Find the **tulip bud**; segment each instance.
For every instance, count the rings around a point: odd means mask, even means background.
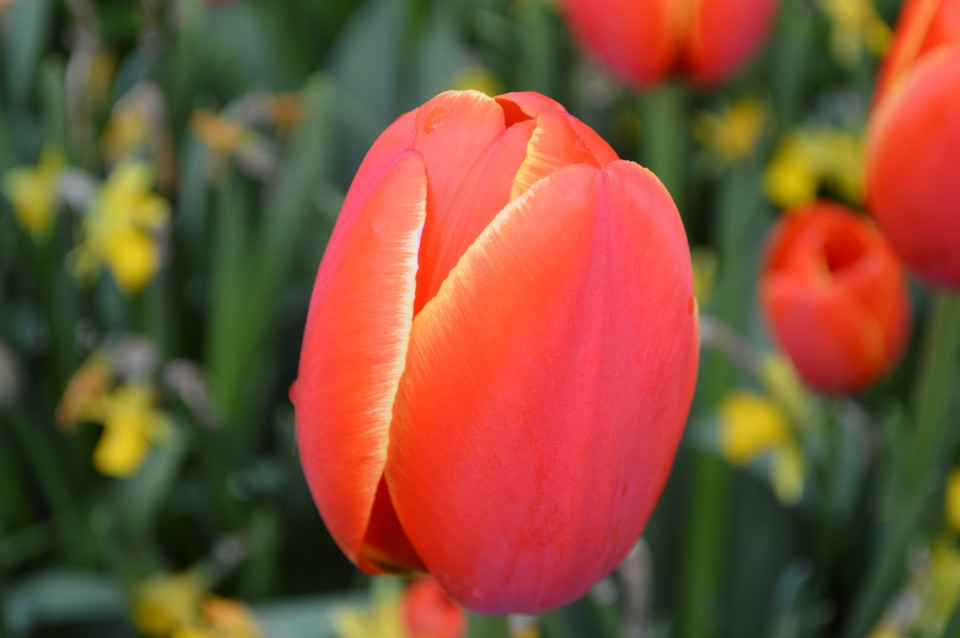
[[[887,237],[909,267],[930,283],[960,289],[960,251],[956,248],[960,235],[960,190],[957,183],[956,152],[960,145],[960,0],[912,0],[907,2],[896,28],[890,50],[880,75],[869,123],[867,146],[867,191],[869,206]]]
[[[803,379],[812,387],[830,393],[852,392],[862,389],[886,373],[895,365],[903,351],[909,328],[909,306],[902,267],[884,238],[875,227],[844,206],[825,202],[819,202],[795,210],[782,217],[772,231],[760,280],[761,303],[768,323],[778,344],[786,351]]]
[[[723,80],[754,54],[766,37],[776,12],[777,0],[563,0],[563,6],[569,27],[582,46],[624,80],[638,87],[645,88],[655,84],[671,73],[681,73],[699,85],[711,85]]]
[[[290,395],[295,405],[299,454],[312,494],[331,534],[347,557],[368,573],[429,572],[453,599],[481,613],[538,612],[575,600],[618,565],[638,538],[667,478],[691,403],[698,360],[697,318],[689,253],[681,221],[669,194],[649,171],[619,158],[597,134],[550,99],[530,92],[491,97],[475,92],[447,92],[400,118],[374,143],[352,183],[318,273],[308,314],[298,380]]]

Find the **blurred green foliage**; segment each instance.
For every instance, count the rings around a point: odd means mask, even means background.
[[[497,90],[535,90],[551,95],[610,142],[621,155],[651,167],[670,188],[681,210],[691,242],[714,258],[718,276],[700,309],[763,356],[772,350],[754,304],[757,265],[776,206],[763,191],[764,169],[790,131],[827,127],[861,137],[878,60],[867,52],[851,63],[830,54],[833,25],[819,2],[784,0],[778,25],[762,55],[745,71],[716,91],[702,92],[675,81],[646,95],[623,87],[576,50],[554,5],[540,0],[176,0],[0,0],[0,174],[37,164],[43,149],[57,149],[68,167],[57,183],[58,202],[48,233],[34,237],[21,228],[9,197],[0,198],[0,627],[13,637],[137,635],[131,620],[139,584],[152,575],[199,568],[217,593],[250,602],[268,636],[317,636],[331,633],[331,611],[368,586],[327,536],[299,471],[288,389],[296,375],[299,346],[314,274],[352,176],[369,145],[393,119],[441,91],[486,82]],[[936,364],[942,412],[957,415],[956,361],[926,364],[918,352],[931,295],[917,286],[915,343],[896,375],[861,396],[842,400],[803,395],[813,425],[799,435],[806,466],[802,499],[786,504],[775,498],[764,463],[737,468],[723,458],[717,440],[717,407],[735,387],[769,393],[769,380],[707,342],[697,400],[673,477],[644,537],[653,564],[622,569],[584,601],[540,618],[540,633],[554,637],[615,635],[639,621],[658,636],[859,636],[875,627],[906,581],[904,555],[924,557],[929,542],[943,534],[942,485],[958,446],[956,431],[938,431],[919,452],[911,453],[911,394],[915,378]],[[92,195],[122,160],[148,165],[171,219],[137,256],[114,255],[118,269],[156,251],[160,263],[142,290],[123,291],[108,260],[91,282],[74,277],[73,263]],[[57,415],[72,378],[97,352],[109,359],[108,389],[147,383],[167,427],[149,437],[143,462],[126,478],[105,476],[91,459],[111,427]],[[695,132],[702,112],[718,116],[745,97],[759,101],[765,114],[755,139],[734,159]],[[820,194],[860,204],[828,180],[814,185]],[[877,3],[879,14],[891,25],[900,7],[892,0]],[[476,621],[474,630],[494,635],[504,627]]]

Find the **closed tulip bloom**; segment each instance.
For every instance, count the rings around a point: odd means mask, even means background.
[[[624,80],[638,87],[648,87],[675,73],[684,75],[699,85],[711,85],[723,80],[751,57],[763,42],[776,14],[778,0],[563,0],[563,7],[570,30],[583,47]]]
[[[909,328],[909,307],[903,270],[898,259],[884,238],[873,225],[848,208],[837,204],[818,202],[785,214],[773,229],[761,275],[760,292],[762,307],[775,339],[792,360],[800,375],[812,388],[831,393],[853,392],[864,388],[885,374],[897,363],[904,348]]]
[[[957,181],[956,154],[960,144],[960,0],[911,0],[906,3],[880,76],[869,124],[867,152],[867,189],[869,206],[896,250],[911,269],[932,284],[960,289],[960,192]]]
[[[291,393],[295,405],[299,454],[312,495],[333,537],[348,558],[368,573],[429,572],[453,599],[481,613],[538,612],[577,599],[620,562],[638,538],[667,478],[690,406],[698,361],[698,337],[690,258],[683,228],[672,199],[651,172],[619,158],[599,136],[552,100],[532,92],[489,97],[477,92],[448,92],[399,118],[374,143],[353,181],[319,269],[308,314],[298,380]]]

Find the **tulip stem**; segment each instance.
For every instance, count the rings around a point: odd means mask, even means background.
[[[952,397],[951,389],[955,386],[960,348],[960,296],[942,292],[936,298],[929,320],[919,373],[913,396],[914,427],[906,444],[907,454],[896,474],[898,482],[894,496],[892,510],[896,514],[882,540],[873,566],[848,622],[845,635],[851,638],[866,635],[877,622],[901,578],[909,545],[941,477],[943,425]]]
[[[688,115],[688,97],[686,88],[681,82],[666,83],[645,96],[642,104],[643,118],[643,165],[654,173],[667,189],[686,223],[689,223],[686,193],[688,179],[687,147]]]

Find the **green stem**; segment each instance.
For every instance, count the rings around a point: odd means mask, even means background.
[[[943,292],[935,301],[929,322],[920,371],[913,396],[914,426],[912,439],[906,442],[908,453],[901,468],[897,468],[896,476],[902,484],[895,492],[892,509],[896,514],[876,553],[877,558],[868,576],[866,586],[858,597],[847,625],[845,635],[850,638],[866,635],[877,621],[902,578],[909,544],[922,520],[922,516],[941,476],[943,425],[952,396],[951,390],[957,377],[957,365],[960,354],[960,297]]]
[[[680,636],[698,638],[713,635],[719,622],[721,581],[727,541],[731,472],[726,462],[710,453],[694,451],[688,511],[686,518],[680,608]],[[717,224],[715,235],[722,267],[722,274],[713,297],[713,311],[721,322],[739,332],[743,332],[751,311],[753,291],[741,283],[752,278],[755,256],[744,250],[743,237],[759,236],[766,222],[763,204],[756,186],[759,164],[750,162],[731,169],[720,187],[719,203],[713,214]],[[708,352],[703,355],[697,399],[700,413],[712,411],[736,382],[738,370],[731,360],[717,352]]]
[[[688,96],[686,87],[678,82],[665,84],[645,96],[642,103],[643,131],[642,164],[656,175],[668,190],[685,221],[689,225],[688,197],[687,189],[689,185],[687,135],[689,129]]]

